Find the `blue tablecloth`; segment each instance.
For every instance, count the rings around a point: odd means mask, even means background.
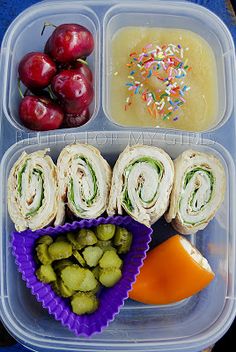
[[[1,9],[0,16],[0,42],[1,42],[5,31],[10,24],[13,19],[22,11],[26,8],[40,1],[36,0],[0,0]],[[231,5],[229,0],[188,0],[206,7],[218,15],[226,24],[229,28],[231,32],[235,42],[236,42],[236,19],[233,13]],[[29,351],[18,344],[10,347],[0,347],[0,352],[24,352]]]

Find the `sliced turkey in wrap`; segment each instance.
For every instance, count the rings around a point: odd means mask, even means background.
[[[57,195],[57,179],[56,168],[50,156],[46,155],[48,149],[46,149],[28,154],[24,151],[12,168],[8,180],[8,211],[17,231],[22,231],[28,228],[34,230],[42,228],[50,224],[54,220],[57,213],[57,206],[58,202]]]
[[[122,214],[122,208],[132,217],[136,220],[148,226],[154,223],[163,215],[167,208],[169,203],[169,198],[173,183],[174,175],[174,168],[173,163],[169,156],[163,150],[156,147],[143,145],[135,145],[131,147],[129,145],[120,155],[114,167],[113,172],[112,183],[108,208],[107,212],[110,216],[116,213]]]
[[[101,155],[98,149],[89,145],[77,143],[77,144],[66,146],[61,152],[57,161],[59,184],[59,207],[55,225],[62,224],[65,219],[65,208],[66,204],[68,207],[75,216],[79,218],[96,218],[102,214],[107,208],[109,192],[111,180],[111,169],[108,163]]]
[[[175,170],[175,178],[170,200],[170,205],[165,217],[167,222],[171,222],[172,226],[179,232],[183,234],[193,234],[200,230],[204,229],[212,218],[213,218],[224,199],[226,184],[226,178],[224,168],[218,159],[214,156],[210,154],[195,151],[191,150],[187,150],[180,155],[174,162]]]

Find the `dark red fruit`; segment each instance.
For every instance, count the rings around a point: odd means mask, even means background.
[[[48,55],[49,55],[49,43],[50,37],[49,37],[46,43],[44,48],[44,52]]]
[[[78,60],[75,64],[75,68],[79,74],[80,73],[82,73],[92,84],[93,78],[93,76],[91,71],[88,65],[85,64],[79,61]]]
[[[84,124],[89,120],[90,116],[89,109],[87,108],[85,108],[82,112],[76,115],[72,114],[65,114],[64,123],[65,127],[78,127]]]
[[[86,57],[91,54],[94,48],[94,42],[93,37],[90,31],[84,27],[80,25],[76,24],[62,24],[57,27],[49,38],[45,46],[45,51],[55,60],[62,63],[68,63],[85,56]]]
[[[62,102],[65,107],[65,111],[68,113],[77,114],[83,109],[88,106],[92,102],[94,93],[93,88],[91,84],[86,77],[82,74],[77,72],[77,70],[63,70],[53,78],[51,86],[54,93]]]
[[[74,100],[72,101],[64,101],[63,104],[63,110],[64,110],[66,114],[78,115],[80,114],[82,110],[86,109],[89,106],[83,106],[79,100]]]
[[[64,115],[63,111],[60,106],[59,106],[49,99],[44,97],[31,96],[27,96],[22,99],[19,108],[19,114],[22,121],[26,127],[33,130],[40,131],[44,131],[56,129],[60,127],[63,121]]]
[[[32,52],[25,55],[21,60],[18,69],[19,77],[26,87],[30,89],[42,89],[48,86],[50,83],[57,70],[56,66],[53,60],[47,55],[43,53],[37,52]]]

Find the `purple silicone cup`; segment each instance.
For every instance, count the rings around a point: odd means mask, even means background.
[[[149,228],[137,222],[128,216],[115,216],[105,218],[101,217],[97,219],[76,221],[71,224],[66,224],[62,226],[50,227],[36,231],[26,230],[22,232],[13,232],[11,242],[12,250],[18,270],[22,275],[23,280],[26,281],[26,285],[36,297],[37,301],[41,303],[56,320],[73,332],[78,336],[82,335],[88,337],[101,332],[113,321],[123,305],[133,284],[149,248],[149,243],[151,239],[152,229]],[[108,223],[121,226],[125,228],[133,234],[133,239],[131,249],[123,258],[122,278],[113,288],[103,288],[99,296],[100,305],[97,311],[91,314],[79,316],[72,312],[69,299],[61,298],[54,292],[49,284],[45,284],[39,281],[35,275],[35,271],[37,267],[34,258],[35,241],[40,237],[44,235],[49,235],[53,237],[71,231],[75,231],[82,228],[90,228],[98,225]]]

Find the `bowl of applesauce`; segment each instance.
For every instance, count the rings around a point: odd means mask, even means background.
[[[210,18],[196,18],[185,13],[170,13],[175,11],[175,5],[166,12],[164,5],[139,9],[138,7],[122,6],[117,5],[106,15],[105,40],[104,80],[105,84],[104,109],[107,116],[112,122],[124,127],[154,127],[196,132],[204,132],[218,127],[227,120],[232,110],[232,97],[230,91],[230,83],[227,59],[230,59],[231,46],[226,47],[227,43],[221,43],[221,38],[211,26]]]

